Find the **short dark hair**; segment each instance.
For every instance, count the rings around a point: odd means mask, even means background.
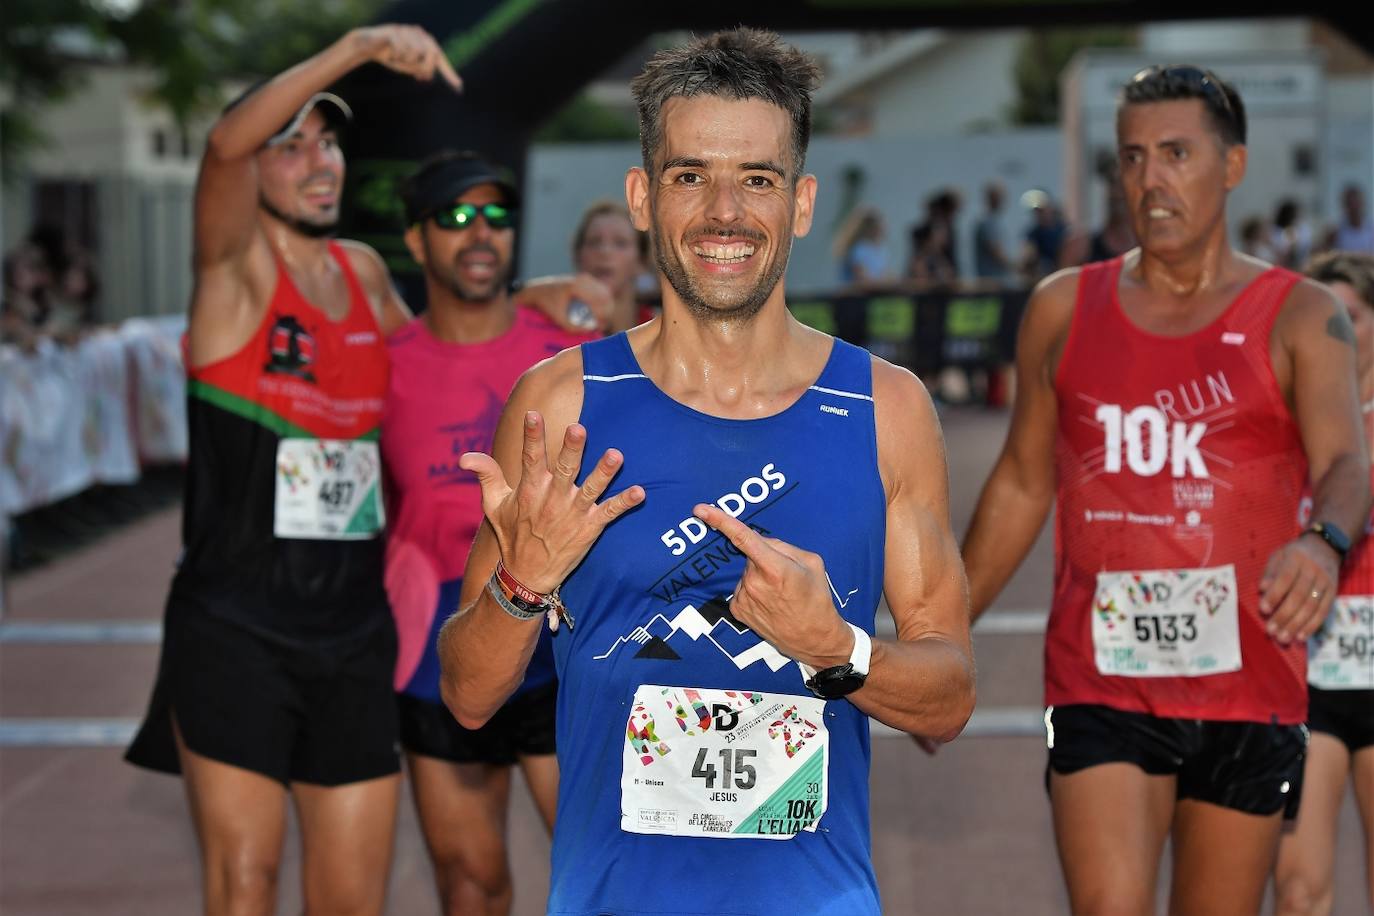
[[[1308,276],[1322,283],[1344,282],[1349,284],[1366,304],[1374,308],[1374,255],[1342,251],[1331,251],[1315,257],[1306,267],[1305,272]]]
[[[637,106],[644,165],[651,172],[662,137],[661,109],[671,98],[710,95],[736,100],[759,99],[785,110],[792,120],[792,179],[801,174],[811,133],[811,93],[819,83],[820,69],[808,55],[785,43],[773,32],[741,27],[695,39],[681,47],[658,51],[630,85]]]
[[[1226,146],[1246,144],[1247,122],[1244,106],[1237,89],[1208,70],[1190,65],[1169,66],[1152,66],[1137,73],[1121,90],[1118,109],[1125,106],[1177,100],[1196,99],[1201,100],[1211,119],[1214,129]]]

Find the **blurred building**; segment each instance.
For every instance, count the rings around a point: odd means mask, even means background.
[[[83,77],[74,92],[43,110],[37,125],[50,141],[46,147],[35,150],[3,189],[3,241],[9,248],[38,225],[56,227],[74,243],[94,253],[102,289],[97,313],[104,322],[131,316],[184,311],[191,292],[191,203],[195,176],[208,121],[181,132],[168,109],[151,101],[154,77],[148,72],[119,64],[94,62],[82,65]]]

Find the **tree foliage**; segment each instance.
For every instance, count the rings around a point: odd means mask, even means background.
[[[1060,116],[1060,75],[1076,54],[1084,49],[1134,46],[1136,42],[1134,31],[1126,28],[1106,28],[1084,29],[1061,28],[1031,31],[1023,40],[1014,65],[1014,76],[1017,88],[1017,99],[1011,112],[1012,122],[1022,125],[1058,124]]]
[[[166,105],[183,127],[191,116],[222,104],[221,85],[228,78],[251,78],[275,73],[316,52],[350,28],[372,19],[385,0],[313,0],[309,4],[288,0],[7,0],[0,22],[0,154],[8,165],[44,142],[36,120],[41,109],[77,87],[86,68],[80,65],[94,61],[121,62],[148,67],[155,75],[154,100]]]

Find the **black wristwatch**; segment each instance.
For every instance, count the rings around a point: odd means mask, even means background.
[[[805,678],[804,684],[813,694],[824,699],[839,699],[859,689],[866,682],[871,656],[871,637],[861,628],[849,624],[856,640],[848,663],[817,670],[798,662]]]
[[[1315,534],[1319,537],[1338,554],[1339,558],[1343,561],[1350,550],[1351,544],[1350,538],[1337,526],[1329,522],[1316,522],[1305,529],[1304,534],[1311,533]]]

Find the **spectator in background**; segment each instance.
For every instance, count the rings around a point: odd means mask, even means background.
[[[1058,207],[1048,193],[1035,188],[1022,196],[1022,203],[1032,211],[1032,223],[1026,234],[1027,248],[1023,268],[1030,283],[1034,283],[1058,269],[1061,251],[1069,229],[1060,214]]]
[[[51,287],[49,317],[44,330],[57,336],[69,338],[96,323],[96,303],[99,293],[99,282],[91,255],[83,249],[69,251],[64,268],[57,272],[56,280]]]
[[[839,262],[839,281],[842,286],[863,289],[890,279],[889,272],[888,254],[884,243],[885,229],[882,217],[876,207],[860,206],[853,209],[837,234],[834,245],[834,252]]]
[[[1063,244],[1059,260],[1059,267],[1079,266],[1088,263],[1109,260],[1135,247],[1137,242],[1124,193],[1118,176],[1114,170],[1103,175],[1103,185],[1105,217],[1103,227],[1091,233],[1085,230],[1072,232]]]
[[[1275,214],[1271,239],[1271,243],[1276,259],[1274,264],[1298,271],[1309,260],[1313,246],[1312,227],[1302,216],[1300,204],[1294,198],[1286,198],[1279,203]]]
[[[1005,228],[1002,221],[1002,212],[1005,201],[1005,190],[1001,183],[993,181],[986,184],[984,188],[985,212],[977,223],[974,232],[975,273],[980,280],[1006,281],[1013,273],[1013,265],[1008,251]]]
[[[944,189],[927,200],[925,221],[916,227],[911,233],[912,253],[908,268],[908,276],[921,283],[934,284],[946,284],[954,282],[959,275],[954,222],[961,203],[958,193],[952,189]]]
[[[27,240],[5,257],[3,264],[3,297],[0,301],[0,342],[29,346],[48,321],[50,311],[49,296],[52,280],[52,272],[41,249]]]
[[[613,304],[609,324],[604,328],[608,334],[614,334],[655,318],[656,310],[638,300],[638,281],[648,260],[648,239],[646,234],[636,230],[624,205],[613,201],[601,201],[591,205],[582,215],[573,237],[573,262],[577,272],[589,274],[605,285],[611,294]]]
[[[1355,184],[1349,184],[1342,191],[1342,220],[1329,236],[1326,246],[1334,250],[1374,255],[1374,225],[1368,217],[1363,189]]]
[[[1272,233],[1265,219],[1258,215],[1251,215],[1240,226],[1240,249],[1245,254],[1270,263],[1277,263],[1277,256],[1269,240]]]

